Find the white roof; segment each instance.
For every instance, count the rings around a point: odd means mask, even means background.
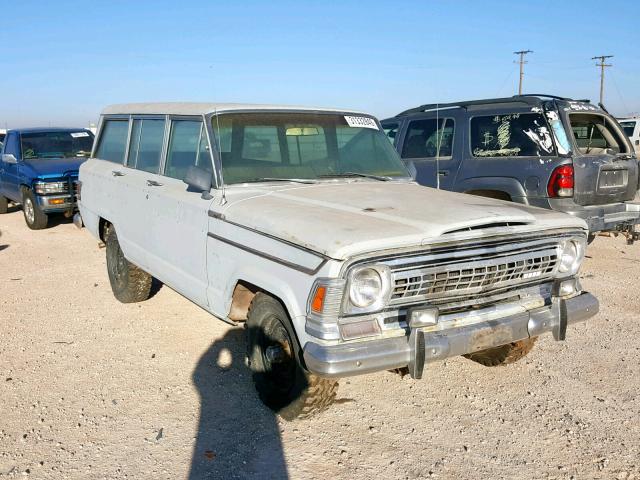
[[[174,115],[202,115],[217,112],[224,112],[246,110],[259,110],[272,111],[276,110],[289,111],[304,111],[341,112],[360,113],[349,109],[342,109],[298,106],[284,105],[253,104],[231,103],[201,103],[179,102],[168,102],[166,103],[140,103],[118,104],[108,106],[103,110],[102,114],[152,114],[163,115],[167,114]]]

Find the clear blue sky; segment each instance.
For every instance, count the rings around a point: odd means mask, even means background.
[[[640,39],[637,1],[453,1],[223,1],[190,0],[156,1],[67,1],[3,0],[0,36],[2,55],[0,126],[53,125],[85,125],[95,120],[103,106],[112,103],[139,101],[224,101],[303,104],[356,108],[384,117],[418,104],[515,94],[518,74],[513,50],[533,49],[526,67],[525,90],[598,100],[599,72],[590,57],[601,54],[615,54],[608,75],[605,102],[616,115],[640,111]]]

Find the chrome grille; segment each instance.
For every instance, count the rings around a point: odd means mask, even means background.
[[[471,296],[480,293],[532,283],[539,283],[552,277],[558,263],[558,253],[554,245],[538,245],[527,251],[518,250],[512,253],[503,252],[492,255],[483,255],[479,257],[465,258],[458,253],[448,260],[443,256],[431,265],[420,266],[416,268],[415,263],[408,268],[397,267],[392,270],[393,280],[393,287],[390,304],[401,304],[425,299],[456,298],[463,296]]]

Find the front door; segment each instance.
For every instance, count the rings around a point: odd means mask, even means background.
[[[10,163],[4,162],[0,157],[0,194],[5,197],[17,202],[21,202],[20,182],[19,173],[20,166],[19,163]],[[18,132],[10,132],[5,139],[4,154],[13,154],[19,162],[20,158],[20,145]]]
[[[208,211],[213,200],[200,192],[189,190],[184,180],[187,170],[191,166],[196,166],[213,172],[211,156],[209,151],[206,131],[200,118],[172,118],[167,129],[168,140],[161,174],[145,173],[147,223],[151,227],[145,232],[147,253],[150,272],[172,288],[204,308],[208,310],[207,291],[207,270],[206,253],[208,226]]]

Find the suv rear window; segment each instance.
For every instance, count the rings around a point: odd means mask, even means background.
[[[603,153],[607,150],[611,150],[615,153],[627,153],[626,142],[622,139],[612,123],[604,115],[588,114],[570,114],[569,119],[570,119],[571,127],[576,143],[581,153],[586,154],[598,154]]]
[[[129,126],[128,120],[106,120],[102,129],[98,146],[95,157],[100,159],[118,163],[123,163],[126,148]]]
[[[454,119],[426,119],[424,120],[416,120],[409,123],[402,151],[402,158],[420,158],[443,157],[450,157],[452,153],[454,134]]]
[[[553,142],[547,123],[543,115],[538,113],[514,113],[505,115],[479,116],[471,119],[471,149],[474,157],[505,157],[546,156],[555,155],[556,151]]]

